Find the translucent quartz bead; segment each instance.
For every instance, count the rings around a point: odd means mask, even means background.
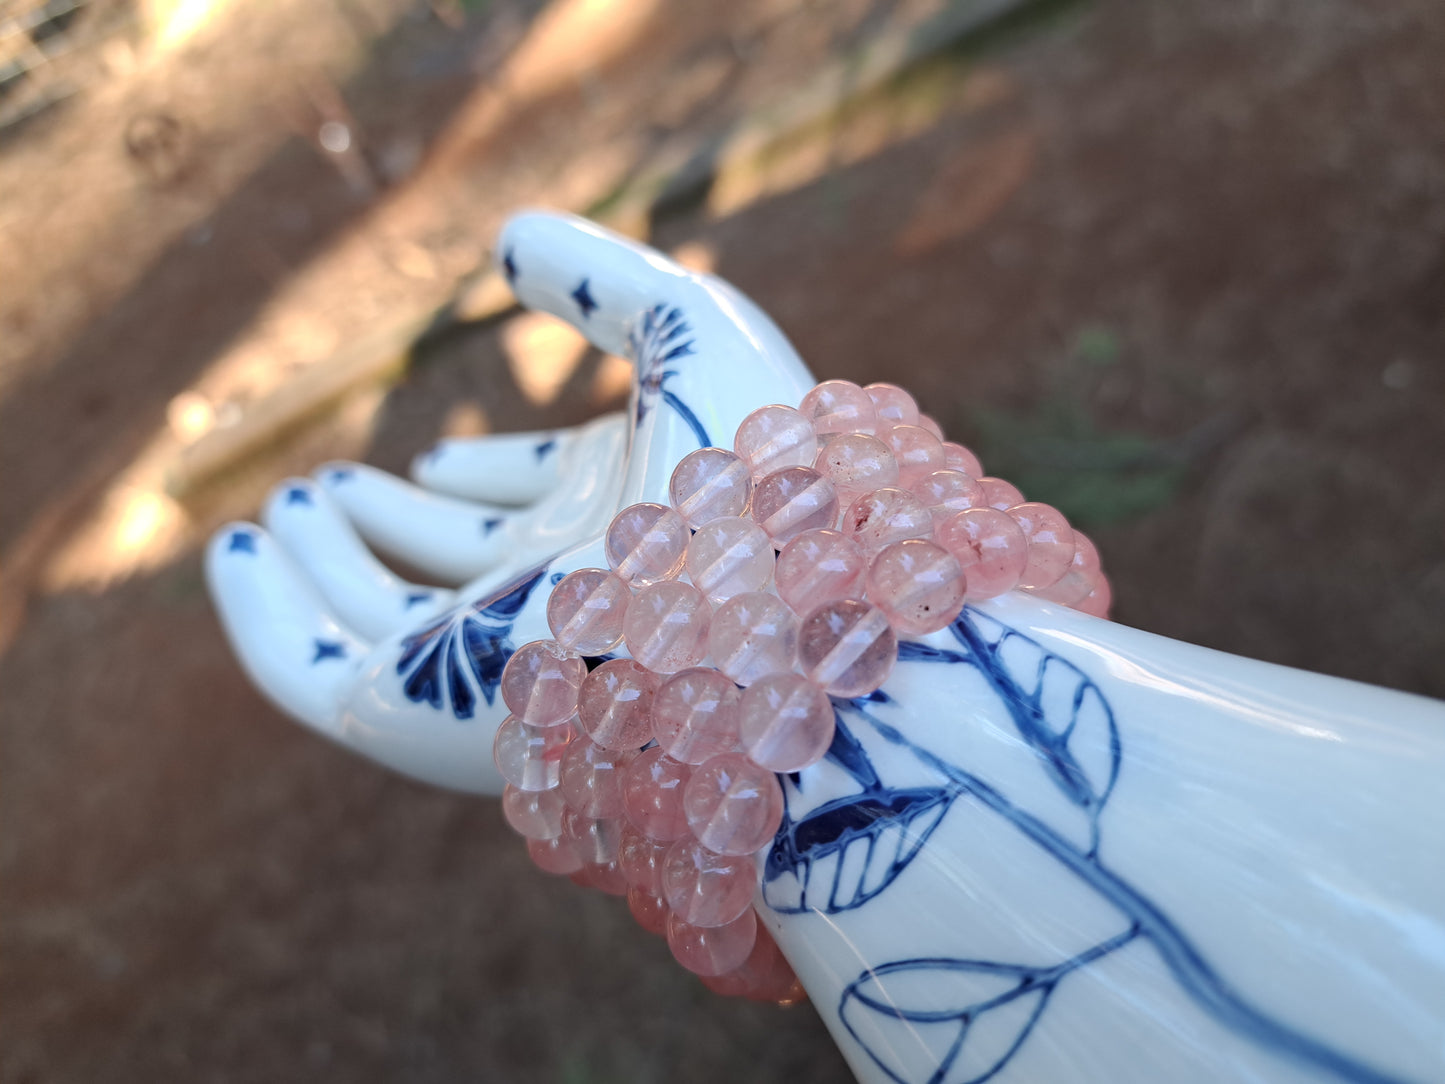
[[[724,517],[711,520],[699,527],[688,544],[685,565],[688,576],[694,585],[705,594],[714,606],[739,594],[760,590],[772,581],[775,557],[772,540],[762,528],[748,518]]]
[[[710,618],[708,602],[694,586],[676,581],[663,581],[643,588],[635,594],[629,606],[624,626],[624,640],[629,651],[640,664],[661,673],[671,673],[698,664],[705,655]]]
[[[568,721],[577,709],[578,693],[587,672],[585,663],[579,656],[551,640],[539,640],[524,644],[515,651],[504,667],[500,681],[502,699],[512,713],[532,726],[554,726]]]
[[[799,535],[785,546],[779,554],[775,569],[776,588],[783,599],[798,613],[806,612],[825,601],[862,595],[868,564],[867,554],[858,542],[835,530],[817,529]]]
[[[672,955],[687,970],[702,976],[720,975],[741,966],[750,954],[758,928],[755,913],[750,909],[728,925],[712,928],[695,926],[684,921],[674,913],[667,915],[666,936]]]
[[[1027,562],[1028,546],[1021,527],[1006,513],[989,507],[964,511],[940,522],[935,530],[934,541],[949,551],[959,563],[966,580],[965,600],[976,601],[995,597],[1015,588]]]
[[[940,439],[918,426],[899,425],[889,429],[883,437],[890,447],[898,466],[899,486],[906,489],[912,489],[926,476],[936,471],[946,469],[946,456]]]
[[[942,445],[945,453],[945,459],[946,469],[959,471],[976,479],[983,477],[982,465],[977,457],[971,450],[957,443],[944,441]]]
[[[683,793],[692,771],[691,767],[667,755],[662,748],[655,746],[637,755],[627,767],[622,780],[622,795],[626,816],[631,825],[651,838],[660,841],[677,839],[688,832],[688,823],[683,807]]]
[[[562,756],[559,783],[559,788],[569,807],[588,816],[614,818],[623,816],[622,780],[624,769],[635,754],[634,747],[622,751],[606,749],[586,737],[579,737],[569,744]]]
[[[928,507],[921,499],[904,489],[893,487],[885,487],[858,498],[848,509],[843,519],[842,532],[858,544],[869,558],[886,545],[911,538],[929,538],[933,531],[933,518]]]
[[[709,850],[726,855],[752,855],[769,843],[777,833],[783,815],[784,797],[776,775],[740,754],[726,754],[712,759],[694,771],[686,786],[683,802],[687,823],[696,839]]]
[[[818,440],[812,425],[799,411],[783,405],[768,405],[754,411],[741,422],[734,439],[734,451],[748,466],[755,480],[787,467],[811,465],[816,455]]]
[[[932,542],[914,539],[892,544],[880,551],[871,564],[868,576],[867,598],[885,612],[896,631],[911,635],[923,635],[947,627],[961,611],[965,595],[965,578],[958,561],[948,551]]]
[[[509,783],[504,789],[501,803],[505,820],[522,837],[537,840],[548,840],[557,838],[562,831],[561,818],[566,803],[560,788],[537,791],[524,791]]]
[[[1051,506],[1037,502],[1027,502],[1009,509],[1007,513],[1019,524],[1028,542],[1028,557],[1019,581],[1021,587],[1034,589],[1047,587],[1058,582],[1068,570],[1073,557],[1075,547],[1072,530],[1064,516]]]
[[[798,409],[809,421],[820,438],[839,433],[874,433],[879,427],[877,409],[868,393],[858,385],[846,380],[829,380],[817,385],[804,395]]]
[[[621,641],[625,611],[631,597],[627,584],[617,575],[601,569],[582,569],[566,575],[554,588],[547,601],[546,616],[554,638],[566,648],[583,655],[599,655],[608,652]]]
[[[712,668],[694,668],[681,671],[668,679],[659,689],[653,703],[653,728],[659,745],[673,758],[688,764],[701,764],[713,756],[738,749],[738,713],[740,692],[732,681]]]
[[[832,704],[819,686],[797,674],[785,673],[762,678],[743,692],[740,707],[740,736],[744,749],[755,764],[775,772],[800,771],[822,758],[832,741],[836,721]]]
[[[865,492],[882,487],[895,485],[898,480],[898,465],[889,446],[874,436],[850,433],[834,435],[819,451],[813,467],[834,485],[841,503],[849,503]]]
[[[1038,597],[1072,607],[1077,607],[1095,590],[1102,576],[1099,558],[1096,547],[1083,533],[1075,530],[1073,534],[1075,546],[1075,551],[1067,571],[1055,584],[1031,592]]]
[[[649,838],[630,824],[624,827],[619,843],[618,856],[619,867],[629,884],[640,888],[652,896],[662,896],[662,864],[671,842]]]
[[[1005,512],[1009,509],[1024,502],[1023,495],[1016,487],[1002,479],[987,476],[977,478],[983,489],[988,506]]]
[[[757,866],[751,855],[741,856],[725,855],[712,851],[693,838],[685,837],[672,844],[664,860],[662,873],[663,897],[672,911],[684,921],[695,926],[712,928],[727,925],[749,910],[758,882]]]
[[[582,685],[578,706],[579,723],[584,734],[603,749],[636,750],[652,739],[651,709],[654,695],[661,682],[659,677],[632,659],[612,659],[600,665],[588,675]]]
[[[574,851],[584,863],[605,864],[616,859],[622,831],[625,822],[619,818],[591,818],[569,807],[563,813],[563,837],[571,843]]]
[[[882,425],[916,425],[921,414],[914,398],[904,388],[888,383],[875,383],[866,386],[864,390],[873,402]]]
[[[649,932],[661,936],[665,935],[669,911],[664,900],[633,885],[628,891],[627,895],[629,910],[637,924]]]
[[[612,520],[605,537],[605,551],[609,565],[621,579],[635,587],[670,579],[680,574],[690,533],[681,515],[672,509],[659,504],[639,503],[624,508]]]
[[[1112,591],[1108,580],[1101,576],[1093,591],[1081,602],[1076,607],[1080,612],[1101,618],[1107,619],[1110,611],[1112,599]]]
[[[957,470],[944,470],[931,473],[922,479],[913,487],[912,492],[927,506],[936,524],[941,519],[967,509],[987,506],[984,491],[975,478]]]
[[[925,430],[942,442],[945,437],[944,431],[939,423],[929,415],[920,413],[917,425]]]
[[[798,624],[796,616],[784,601],[769,592],[751,592],[733,597],[714,613],[709,634],[709,652],[718,670],[739,684],[746,686],[769,674],[792,669],[796,656]]]
[[[795,974],[766,928],[759,924],[753,948],[748,957],[738,968],[719,976],[702,977],[702,981],[708,989],[722,996],[745,997],[753,1000],[780,1003],[794,1003],[804,996]]]
[[[855,599],[843,599],[824,604],[805,617],[800,628],[799,657],[804,673],[829,694],[846,697],[864,696],[880,687],[892,670],[897,658],[897,638],[885,614],[877,607]]]
[[[766,476],[754,488],[752,517],[771,538],[776,547],[781,548],[798,535],[807,530],[832,527],[836,524],[839,507],[837,494],[831,482],[810,467],[789,467]]]
[[[572,843],[564,834],[550,840],[541,840],[527,839],[527,847],[529,856],[534,864],[545,872],[558,875],[568,875],[581,869],[583,864]]]
[[[568,743],[573,740],[574,733],[571,727],[535,727],[524,723],[514,715],[509,715],[498,728],[493,743],[493,758],[498,771],[506,781],[519,790],[533,792],[549,790],[559,784],[561,758]]]
[[[746,512],[750,501],[752,485],[750,469],[740,456],[720,448],[708,447],[694,451],[680,461],[671,476],[669,494],[672,506],[693,529],[709,521],[724,516],[743,516]]]
[[[591,888],[613,896],[626,896],[629,888],[616,860],[604,864],[584,863],[581,869],[571,874],[570,879],[580,887]]]

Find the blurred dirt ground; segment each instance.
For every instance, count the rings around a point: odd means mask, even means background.
[[[340,455],[399,470],[439,434],[568,424],[621,401],[618,367],[525,317],[435,325],[396,385],[365,384],[181,502],[165,492],[167,472],[202,430],[222,430],[306,371],[445,305],[479,266],[501,217],[523,202],[597,211],[735,282],[773,314],[820,376],[899,380],[994,470],[1089,525],[1115,581],[1118,620],[1219,649],[1445,697],[1445,290],[1445,12],[1435,0],[1028,3],[880,85],[823,84],[887,33],[913,34],[940,5],[839,0],[674,6],[637,0],[499,0],[489,5],[360,0],[221,8],[188,38],[162,46],[148,5],[94,3],[108,30],[84,87],[0,133],[0,618],[12,634],[0,677],[0,1080],[837,1080],[847,1073],[812,1010],[738,1005],[711,997],[617,903],[533,872],[490,803],[426,790],[345,755],[278,716],[240,676],[205,600],[197,546],[225,518],[250,515],[272,483]]]

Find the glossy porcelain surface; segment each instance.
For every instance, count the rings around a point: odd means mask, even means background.
[[[969,606],[950,627],[901,645],[898,665],[877,694],[834,701],[836,735],[824,761],[784,781],[784,823],[764,861],[756,915],[775,936],[862,1081],[1445,1080],[1445,732],[1445,707],[1436,702],[1233,657],[1153,636],[1015,593]],[[507,713],[498,691],[504,664],[519,644],[550,637],[545,610],[550,587],[577,568],[607,568],[601,536],[618,507],[643,499],[666,503],[673,466],[702,445],[729,446],[741,420],[761,405],[798,402],[814,381],[774,324],[736,290],[574,218],[533,212],[512,219],[497,245],[498,258],[522,303],[568,319],[602,349],[630,356],[638,370],[631,412],[571,431],[442,444],[416,462],[413,485],[357,464],[334,464],[277,488],[259,525],[233,523],[214,538],[207,559],[212,593],[241,664],[276,705],[331,739],[420,780],[478,793],[500,794],[491,738]],[[369,546],[400,557],[449,586],[404,583],[372,558]],[[695,945],[699,961],[725,953],[721,934]],[[547,819],[530,805],[513,813],[528,823]]]

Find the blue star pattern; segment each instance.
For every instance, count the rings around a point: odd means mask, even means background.
[[[501,517],[488,517],[483,520],[481,525],[484,536],[489,536],[506,521]]]
[[[345,643],[338,641],[330,641],[317,638],[314,642],[314,655],[311,661],[313,665],[329,659],[344,659],[346,655]]]
[[[510,247],[504,253],[502,262],[504,273],[509,283],[515,283],[518,273],[518,268],[515,260],[514,249]]]
[[[425,602],[433,597],[432,592],[428,591],[415,591],[406,593],[405,600],[405,608],[408,609]]]
[[[590,318],[591,315],[599,306],[592,296],[588,278],[584,278],[570,296],[577,304],[584,318]]]
[[[286,490],[285,501],[287,505],[296,505],[309,506],[314,503],[312,495],[307,488],[299,485],[293,485]]]
[[[325,479],[332,484],[340,484],[353,480],[355,475],[355,470],[351,467],[334,467],[329,469],[325,473]]]
[[[510,637],[515,619],[545,575],[545,566],[527,575],[488,598],[453,609],[418,632],[404,638],[396,670],[402,678],[404,694],[414,702],[427,703],[439,711],[448,707],[457,719],[474,718],[479,696],[489,705],[494,704],[502,671],[515,649]]]
[[[537,461],[540,462],[548,455],[555,451],[557,446],[557,441],[554,437],[540,442],[534,447],[534,451]]]
[[[713,445],[706,429],[690,407],[665,386],[668,379],[676,375],[677,370],[669,366],[697,352],[691,329],[680,307],[657,304],[644,311],[629,332],[628,351],[636,366],[640,387],[637,414],[639,423],[659,398],[679,414],[693,431],[701,448]]]
[[[233,531],[229,537],[227,552],[255,554],[256,535],[252,530],[238,529]]]
[[[899,665],[958,665],[974,668],[986,693],[999,698],[1019,738],[1072,813],[1039,816],[976,774],[911,741],[877,710],[897,702],[882,689],[866,697],[834,700],[838,728],[827,759],[857,781],[857,793],[826,802],[796,821],[789,808],[764,864],[764,901],[781,913],[839,914],[864,907],[900,881],[959,798],[1013,825],[1024,842],[1060,864],[1118,913],[1117,933],[1081,952],[1058,960],[996,961],[948,956],[947,951],[874,965],[845,986],[836,1011],[848,1032],[887,1077],[902,1084],[915,1078],[897,1060],[899,1051],[918,1049],[902,1034],[921,1029],[942,1037],[928,1080],[984,1082],[1000,1075],[1042,1022],[1054,991],[1069,975],[1136,941],[1149,942],[1179,987],[1208,1015],[1235,1033],[1318,1075],[1349,1082],[1383,1082],[1395,1079],[1277,1018],[1230,985],[1165,910],[1105,864],[1099,853],[1099,819],[1123,768],[1123,748],[1112,709],[1099,686],[1080,668],[991,617],[967,608],[951,628],[958,649],[941,649],[906,641],[900,644]],[[882,779],[854,731],[857,726],[911,755],[933,780],[897,789]],[[798,776],[790,776],[785,788],[790,806],[800,796]]]

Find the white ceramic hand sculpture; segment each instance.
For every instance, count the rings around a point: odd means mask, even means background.
[[[838,702],[838,736],[827,759],[786,782],[787,816],[766,860],[758,907],[854,1070],[863,1081],[1002,1081],[1443,1080],[1445,1067],[1445,705],[1415,697],[1224,655],[1078,614],[1016,593],[966,610],[952,628],[903,645],[894,675],[873,697]],[[732,288],[574,218],[528,213],[509,222],[496,249],[519,300],[567,319],[602,349],[632,357],[638,370],[631,423],[613,416],[575,431],[443,444],[413,468],[422,490],[360,465],[333,465],[279,487],[265,511],[268,530],[240,523],[220,531],[208,551],[208,580],[233,646],[253,680],[285,711],[342,744],[421,780],[487,794],[501,790],[490,756],[492,734],[506,712],[496,694],[501,667],[515,645],[548,636],[543,608],[551,583],[573,569],[604,565],[600,535],[617,507],[639,500],[662,500],[673,465],[700,444],[727,444],[743,416],[766,402],[796,403],[813,380],[774,324]],[[479,577],[455,592],[401,582],[372,558],[361,538],[449,582]]]

